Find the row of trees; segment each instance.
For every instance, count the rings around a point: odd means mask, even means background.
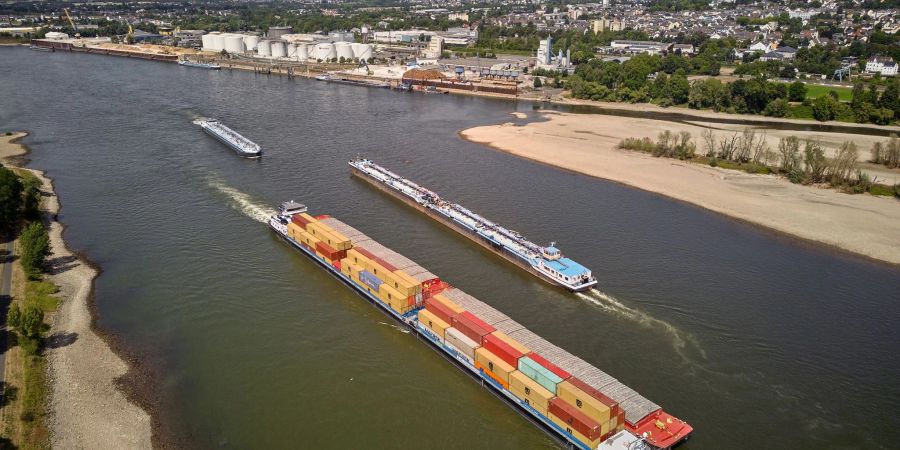
[[[886,143],[876,142],[871,150],[871,162],[884,165],[890,168],[896,168],[900,167],[900,139],[895,133]]]
[[[827,158],[823,148],[818,142],[810,140],[801,141],[797,136],[791,136],[780,139],[776,151],[770,148],[766,134],[748,128],[741,132],[718,135],[709,128],[701,134],[702,151],[711,166],[719,166],[721,161],[728,161],[749,172],[758,173],[780,173],[795,183],[810,184],[823,183],[855,193],[869,192],[874,186],[872,179],[858,168],[860,153],[855,143],[849,141],[842,144],[832,158]],[[666,157],[686,160],[696,158],[697,146],[690,132],[684,131],[677,133],[666,130],[659,133],[655,142],[649,138],[627,138],[619,143],[619,148],[643,151],[658,157]],[[900,160],[900,140],[895,136],[886,144],[879,143],[872,149],[873,161],[882,156]],[[900,185],[893,187],[896,194],[900,195]]]

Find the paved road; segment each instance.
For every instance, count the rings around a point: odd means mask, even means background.
[[[0,264],[0,320],[0,350],[0,383],[4,382],[5,368],[5,358],[7,347],[6,324],[6,313],[11,299],[10,295],[11,289],[12,261],[11,257],[13,248],[12,241],[0,245]],[[0,388],[0,395],[3,395],[3,390]]]

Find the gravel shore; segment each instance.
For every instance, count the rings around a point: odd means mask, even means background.
[[[116,386],[116,379],[126,374],[130,368],[92,328],[90,305],[93,279],[97,276],[97,271],[68,249],[63,239],[64,226],[56,220],[60,205],[53,189],[52,181],[40,171],[27,169],[40,178],[43,184],[43,192],[51,194],[44,197],[42,208],[48,223],[52,254],[48,259],[51,263],[51,279],[59,288],[60,307],[54,315],[50,334],[52,342],[58,343],[47,350],[50,381],[52,385],[49,408],[49,426],[51,433],[51,445],[55,448],[75,449],[88,448],[113,448],[118,449],[151,448],[151,418],[146,412],[128,400]],[[0,136],[0,157],[6,165],[14,166],[27,152],[27,148],[16,142],[27,134],[18,133],[11,136]]]

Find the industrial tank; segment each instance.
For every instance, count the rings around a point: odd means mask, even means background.
[[[247,52],[254,51],[256,50],[259,42],[260,41],[259,36],[253,35],[244,35],[243,38],[244,45]]]
[[[273,40],[276,39],[280,39],[282,35],[288,34],[292,34],[294,29],[290,26],[274,26],[269,28],[267,35],[268,38]]]
[[[208,34],[206,34],[201,36],[202,46],[202,50],[207,51],[211,51],[212,49],[212,35]]]
[[[257,54],[262,57],[267,57],[271,56],[270,41],[266,40],[262,40],[258,42],[257,49]]]
[[[317,60],[325,61],[336,57],[335,47],[334,44],[328,43],[320,43],[315,46],[315,50],[313,56]]]
[[[271,56],[274,58],[282,58],[286,56],[286,51],[285,42],[278,40],[280,41],[271,41],[270,48],[271,46]]]
[[[297,44],[297,59],[300,61],[307,61],[309,58],[309,46],[306,44],[300,43],[302,44]]]
[[[225,48],[225,36],[221,34],[214,34],[212,40],[212,50],[220,52]]]
[[[352,61],[354,58],[353,52],[350,43],[346,42],[338,42],[334,44],[335,49],[336,57],[340,59],[342,58],[346,61]]]
[[[354,52],[355,57],[360,60],[367,60],[373,57],[373,50],[372,45],[368,44],[360,44],[361,46],[359,52],[360,53]]]
[[[224,50],[231,54],[239,54],[244,53],[244,49],[243,36],[235,34],[224,35]]]

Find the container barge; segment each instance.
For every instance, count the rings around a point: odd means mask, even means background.
[[[260,146],[228,127],[214,119],[199,119],[193,122],[198,125],[208,134],[214,137],[237,153],[238,155],[249,158],[257,158],[261,156],[262,152]]]
[[[599,369],[547,341],[492,307],[446,282],[411,260],[385,247],[351,226],[327,215],[310,216],[305,205],[287,201],[269,221],[269,226],[278,236],[409,330],[434,350],[568,448],[587,450],[666,449],[690,437],[692,427]]]
[[[597,280],[587,268],[563,255],[553,242],[550,246],[543,247],[528,240],[517,232],[503,227],[460,205],[447,201],[435,193],[382,167],[367,159],[358,158],[349,162],[353,174],[463,235],[536,276],[552,284],[577,292],[586,290],[597,284]]]

